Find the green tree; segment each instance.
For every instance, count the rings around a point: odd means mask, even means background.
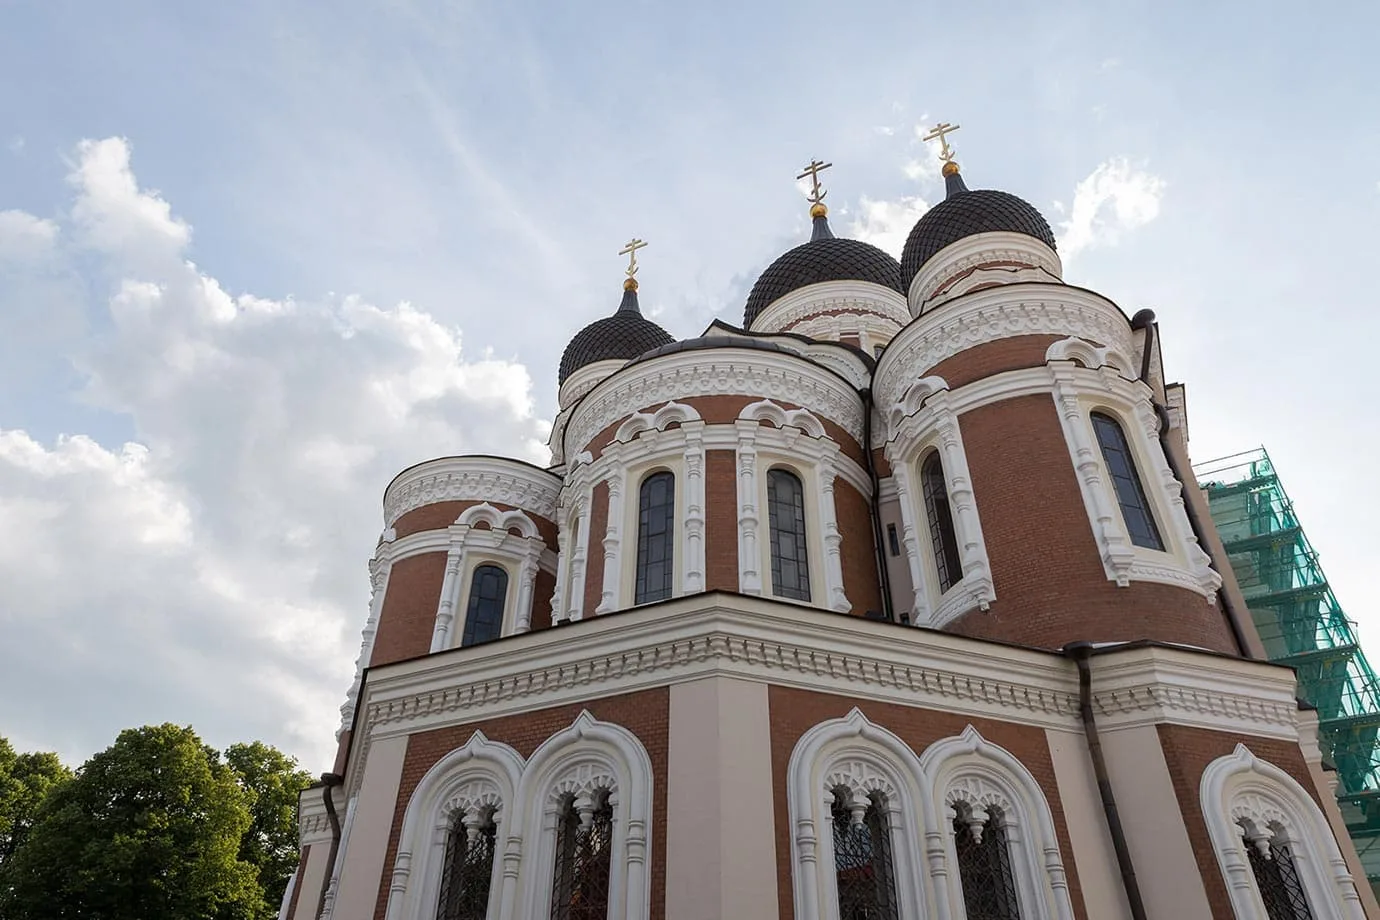
[[[23,842],[43,801],[52,790],[71,778],[72,772],[65,767],[54,753],[42,752],[18,754],[6,738],[0,736],[0,867],[4,866]]]
[[[0,872],[0,917],[39,920],[252,920],[262,901],[254,867],[238,858],[241,841],[250,824],[249,804],[232,771],[187,728],[166,724],[122,731],[113,746],[91,757],[72,780],[56,788],[46,799],[24,843]]]
[[[299,793],[314,781],[310,773],[298,768],[297,760],[271,746],[257,741],[252,743],[231,745],[226,751],[224,759],[252,800],[250,805],[251,823],[241,841],[238,858],[256,867],[263,896],[262,918],[276,917],[289,875],[297,866],[299,857],[296,815]]]

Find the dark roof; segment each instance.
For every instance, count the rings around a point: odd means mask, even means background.
[[[599,361],[614,359],[631,360],[651,350],[673,342],[673,337],[664,329],[641,315],[635,287],[625,290],[619,309],[611,316],[592,323],[575,335],[563,353],[558,374],[558,385],[576,370]]]
[[[798,289],[812,284],[830,281],[847,280],[872,282],[902,293],[900,264],[891,256],[875,246],[859,241],[834,237],[827,224],[827,217],[815,217],[812,240],[788,251],[773,262],[758,278],[747,299],[744,314],[744,328],[750,327],[759,314],[779,298]]]
[[[735,348],[788,353],[795,354],[777,343],[750,338],[719,335],[713,336],[706,335],[691,339],[676,341],[650,350],[639,357],[639,361],[679,352],[719,348]]]
[[[926,261],[949,245],[969,236],[987,232],[1015,232],[1038,239],[1052,249],[1056,248],[1055,238],[1047,222],[1037,209],[1022,199],[1006,192],[993,190],[968,190],[960,175],[956,172],[946,177],[947,198],[924,214],[912,230],[904,247],[902,259],[902,274],[907,289]]]

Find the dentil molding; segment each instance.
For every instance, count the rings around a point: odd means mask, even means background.
[[[485,501],[511,505],[548,520],[555,520],[561,478],[553,474],[520,462],[496,457],[463,456],[435,459],[410,468],[394,479],[385,492],[384,511],[386,526],[391,527],[403,514],[420,507],[447,501]]]

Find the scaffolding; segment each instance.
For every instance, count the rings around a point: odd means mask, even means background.
[[[1358,643],[1355,625],[1341,609],[1264,448],[1194,466],[1195,475],[1208,497],[1211,514],[1270,661],[1293,667],[1297,675],[1299,696],[1317,709],[1321,748],[1337,775],[1336,797],[1372,886],[1380,889],[1380,720],[1380,684]]]

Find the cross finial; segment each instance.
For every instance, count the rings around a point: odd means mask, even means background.
[[[923,137],[921,141],[928,142],[935,139],[940,139],[941,147],[939,155],[940,159],[946,163],[952,162],[954,155],[953,149],[947,142],[946,135],[958,130],[961,126],[940,122]]]
[[[629,264],[625,272],[629,279],[633,279],[638,269],[636,253],[639,249],[644,248],[649,244],[645,241],[637,238],[632,238],[619,253],[621,255],[629,255]]]
[[[797,180],[810,177],[812,184],[812,190],[808,199],[814,206],[820,206],[828,193],[822,189],[819,179],[819,173],[833,165],[819,160],[812,160],[802,173],[797,176]]]

